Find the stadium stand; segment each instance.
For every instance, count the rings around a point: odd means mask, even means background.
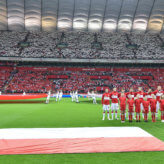
[[[89,32],[64,32],[64,43],[69,44],[64,48],[57,47],[60,39],[61,33],[57,32],[50,33],[46,32],[1,32],[0,34],[2,39],[0,41],[0,57],[19,57],[34,58],[32,57],[39,58],[56,58],[79,59],[137,59],[148,60],[146,59],[157,60],[164,60],[164,54],[163,43],[164,35],[151,34],[147,33],[148,34],[123,33],[97,33],[97,38],[98,42],[102,43],[102,49],[91,48],[91,46],[94,40],[94,34]]]
[[[146,92],[150,88],[155,89],[160,84],[163,88],[164,82],[164,69],[154,68],[102,68],[94,67],[92,68],[76,67],[21,67],[23,66],[17,67],[9,67],[0,66],[1,79],[0,84],[0,89],[7,93],[20,93],[24,92],[31,93],[45,93],[51,89],[55,93],[58,89],[62,89],[66,93],[78,89],[82,93],[86,93],[90,90],[95,90],[100,93],[103,92],[106,87],[112,88],[117,87],[119,91],[124,87],[127,92],[131,86],[136,90],[141,85]]]

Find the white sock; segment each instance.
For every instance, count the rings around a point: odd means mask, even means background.
[[[112,113],[112,120],[113,118],[113,111]]]
[[[117,112],[115,112],[115,118],[117,118]]]
[[[105,113],[103,113],[103,119],[105,119]]]
[[[108,111],[107,116],[109,119],[109,113]]]

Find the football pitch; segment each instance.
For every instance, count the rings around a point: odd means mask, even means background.
[[[65,98],[60,102],[55,102],[55,98],[50,100],[50,104],[38,103],[24,103],[0,104],[0,128],[48,128],[81,127],[117,127],[126,126],[133,127],[133,126],[142,128],[144,130],[161,140],[164,141],[164,123],[161,123],[160,118],[156,123],[152,123],[149,114],[149,122],[147,123],[143,122],[143,120],[139,123],[134,121],[130,124],[127,120],[123,125],[120,120],[107,120],[102,121],[102,106],[100,102],[96,105],[92,104],[91,99],[90,101],[86,98],[80,98],[80,103],[71,102],[71,98]],[[164,152],[127,152],[125,153],[104,153],[82,154],[66,154],[24,155],[4,155],[0,156],[0,164],[52,164],[56,163],[63,164],[73,164],[71,163],[88,164],[92,163],[97,164],[101,163],[122,164],[126,164],[130,163],[137,164],[164,164]]]

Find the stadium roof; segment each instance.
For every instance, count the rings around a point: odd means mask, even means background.
[[[106,31],[124,31],[155,32],[164,32],[164,0],[0,0],[0,30],[15,30],[19,31],[28,30],[42,30],[47,31],[62,30],[64,29],[69,30],[73,30]]]

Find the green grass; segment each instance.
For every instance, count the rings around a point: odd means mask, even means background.
[[[80,104],[72,103],[70,99],[64,99],[60,102],[56,102],[53,100],[51,100],[50,104],[36,103],[38,104],[0,104],[0,128],[40,128],[73,127],[96,127],[119,126],[135,126],[140,127],[153,135],[158,138],[164,141],[164,124],[158,120],[155,124],[150,121],[147,123],[143,122],[139,123],[134,122],[130,124],[127,122],[121,125],[120,120],[107,121],[109,120],[102,121],[102,104],[94,105],[86,99],[81,99]],[[0,156],[0,164],[33,164],[66,163],[78,163],[83,164],[94,163],[96,164],[101,163],[124,164],[124,163],[145,164],[149,163],[150,164],[164,164],[164,152],[129,152],[125,153],[106,153],[84,154],[62,154],[40,155],[8,155]]]

